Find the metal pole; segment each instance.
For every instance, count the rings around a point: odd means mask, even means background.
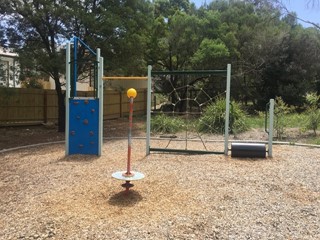
[[[78,38],[76,37],[74,37],[74,66],[73,73],[74,71],[73,82],[72,93],[72,97],[76,97],[77,95],[77,88],[76,84],[78,76],[77,75],[77,70],[78,66],[77,61],[77,54],[78,42]]]
[[[127,165],[127,172],[124,174],[127,176],[131,176],[131,147],[132,139],[131,141],[132,135],[132,127],[133,109],[133,97],[130,97],[129,104],[130,102],[129,117],[129,121],[128,138],[128,148]]]
[[[149,79],[147,77],[143,77],[137,76],[138,77],[130,76],[132,77],[128,76],[129,77],[121,76],[105,76],[101,78],[104,80],[129,80],[140,81],[138,80],[144,81]]]
[[[99,114],[98,118],[99,118],[98,123],[99,127],[98,125],[99,132],[98,130],[98,156],[101,156],[102,152],[103,136],[103,85],[102,81],[103,73],[103,59],[101,56],[101,52],[99,48],[97,48],[96,57],[98,64],[98,74],[97,78],[98,89],[97,87],[98,92],[97,97],[98,95],[99,103]]]
[[[65,154],[66,156],[69,155],[69,108],[70,90],[70,42],[67,42],[66,49],[66,84],[65,103],[66,114],[65,131]]]
[[[230,99],[230,94],[231,76],[231,64],[228,64],[227,67],[227,75],[226,92],[226,104],[225,121],[225,131],[224,148],[224,154],[227,155],[228,155],[228,148],[229,130],[229,123]]]
[[[148,74],[147,91],[147,120],[146,138],[146,155],[149,155],[150,153],[150,141],[151,123],[151,87],[151,75],[152,67],[150,64],[148,67]]]
[[[273,137],[273,130],[274,114],[274,99],[270,99],[269,116],[270,118],[269,123],[269,127],[268,144],[268,155],[269,157],[273,157],[272,149]]]
[[[100,113],[99,120],[99,129],[100,129],[99,133],[100,143],[99,155],[100,157],[102,153],[103,139],[103,134],[104,114],[104,110],[103,112],[104,106],[104,86],[103,82],[101,78],[98,79],[100,79],[98,85],[100,97],[99,96],[100,101],[99,106],[99,115]],[[103,76],[104,72],[104,58],[102,57],[100,57],[100,75]]]

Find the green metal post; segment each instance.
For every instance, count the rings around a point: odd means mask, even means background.
[[[228,64],[227,67],[227,75],[226,92],[226,104],[225,121],[225,128],[224,151],[225,155],[228,155],[228,148],[229,130],[229,125],[230,101],[230,94],[231,76],[231,64]]]
[[[66,49],[66,75],[65,77],[66,81],[66,85],[65,104],[66,108],[65,131],[65,154],[66,156],[69,155],[69,108],[70,90],[70,58],[71,60],[70,53],[70,42],[67,42]]]
[[[151,125],[151,91],[152,91],[151,87],[151,83],[152,79],[151,76],[152,66],[150,65],[149,64],[148,68],[147,93],[147,120],[146,139],[146,155],[149,155],[150,153],[150,143]]]

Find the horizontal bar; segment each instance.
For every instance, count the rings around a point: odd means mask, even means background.
[[[148,78],[149,77],[137,76],[130,77],[118,76],[105,76],[101,78],[103,79],[101,80],[147,80]]]
[[[152,71],[151,74],[152,76],[159,75],[184,75],[188,74],[193,75],[223,75],[227,73],[227,70],[183,70],[181,71]]]
[[[174,152],[178,153],[195,154],[224,154],[224,152],[211,151],[197,150],[192,150],[176,149],[171,149],[165,148],[167,149],[161,148],[149,148],[150,152],[152,151],[161,152]]]

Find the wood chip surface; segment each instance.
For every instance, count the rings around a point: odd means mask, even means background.
[[[123,182],[110,177],[113,172],[126,170],[127,150],[127,140],[105,140],[102,157],[77,155],[64,157],[64,144],[57,144],[33,147],[0,154],[0,239],[180,239],[320,239],[320,149],[292,146],[273,146],[273,158],[261,159],[239,159],[218,155],[197,155],[154,153],[145,157],[145,141],[134,139],[132,151],[132,169],[145,174],[145,179],[134,182],[129,194],[125,194],[121,186]]]

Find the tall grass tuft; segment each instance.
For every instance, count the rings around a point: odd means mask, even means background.
[[[224,98],[219,98],[213,103],[208,106],[205,110],[202,116],[199,120],[198,127],[198,131],[200,132],[215,133],[220,134],[224,133],[225,123],[225,118],[226,104]],[[239,104],[232,100],[230,110],[230,122],[229,126],[232,133],[239,133],[248,130],[248,125],[246,121],[246,116],[244,112],[240,108]]]
[[[156,133],[175,133],[183,129],[185,124],[183,120],[177,117],[170,116],[163,114],[159,114],[151,117],[151,131],[155,132]]]

